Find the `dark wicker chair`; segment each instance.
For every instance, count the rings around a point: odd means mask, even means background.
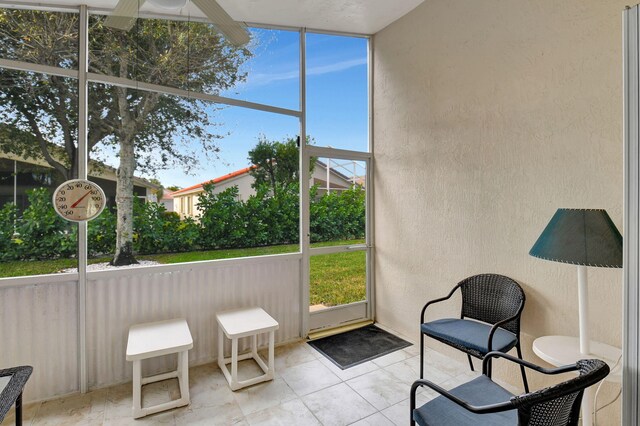
[[[23,389],[33,370],[32,366],[21,366],[6,369],[0,369],[0,377],[10,377],[9,381],[4,388],[0,388],[0,423],[2,423],[6,414],[15,403],[15,425],[22,425],[22,395]]]
[[[469,382],[448,391],[427,380],[418,380],[411,385],[410,406],[411,425],[432,426],[480,426],[485,425],[498,426],[502,425],[539,426],[578,426],[580,407],[584,389],[604,379],[609,372],[609,366],[601,360],[593,359],[580,360],[575,364],[552,369],[546,369],[500,352],[491,352],[483,359],[483,375]],[[515,396],[492,381],[485,373],[489,370],[492,357],[501,357],[539,372],[552,375],[574,371],[578,371],[580,375],[567,381],[533,392]],[[416,409],[416,390],[422,386],[430,387],[441,395]]]
[[[522,359],[520,340],[520,319],[525,301],[525,295],[519,284],[511,278],[496,274],[482,274],[467,278],[456,285],[446,297],[433,300],[424,305],[421,312],[420,371],[420,378],[424,379],[424,335],[466,352],[471,370],[474,370],[471,356],[481,359],[491,351],[507,352],[515,347],[519,358]],[[430,305],[450,299],[457,289],[461,289],[462,305],[460,318],[447,318],[425,323],[425,311]],[[525,370],[521,364],[521,370],[525,391],[529,391]],[[491,378],[491,370],[486,374]]]

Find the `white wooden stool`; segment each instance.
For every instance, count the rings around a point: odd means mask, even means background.
[[[256,307],[217,313],[216,318],[219,326],[218,333],[218,363],[232,390],[237,390],[241,388],[265,381],[274,379],[274,334],[279,326],[278,322],[262,309]],[[253,358],[263,371],[263,375],[242,381],[238,381],[238,361]],[[269,332],[268,365],[262,360],[257,351],[257,335]],[[238,356],[238,338],[252,336],[251,348],[250,352]],[[224,343],[223,334],[232,341],[231,358],[224,358]],[[226,366],[231,363],[231,374]]]
[[[132,325],[129,330],[126,357],[127,361],[133,361],[133,418],[139,418],[150,414],[190,404],[188,373],[188,350],[193,347],[193,340],[185,319],[174,319],[165,321]],[[141,403],[142,395],[142,385],[178,377],[181,399],[143,408]],[[178,354],[177,370],[143,378],[141,371],[141,360],[174,353]]]

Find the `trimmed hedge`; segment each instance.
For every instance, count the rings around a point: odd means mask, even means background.
[[[36,259],[52,259],[72,256],[76,253],[77,241],[75,230],[77,227],[63,219],[55,213],[51,199],[51,192],[45,188],[38,188],[27,192],[29,205],[19,217],[13,204],[6,204],[0,213],[0,226],[3,240],[0,258],[5,261],[11,260]]]
[[[199,197],[198,208],[203,213],[195,220],[191,218],[181,219],[177,213],[167,211],[163,205],[156,203],[147,203],[137,200],[134,204],[134,252],[141,254],[149,254],[203,250],[254,247],[297,243],[299,239],[299,193],[297,184],[290,184],[272,196],[267,185],[261,186],[245,201],[239,199],[237,186],[215,194],[213,185],[205,186],[205,192]],[[0,208],[0,261],[37,260],[74,257],[76,253],[77,226],[60,218],[53,209],[50,190],[43,188],[28,191],[29,207],[19,216],[13,204],[9,203]],[[311,237],[313,242],[363,238],[365,231],[365,191],[359,185],[347,190],[317,196],[317,187],[311,189]],[[93,257],[114,254],[117,221],[115,211],[106,208],[101,215],[88,223],[88,243],[89,255]]]

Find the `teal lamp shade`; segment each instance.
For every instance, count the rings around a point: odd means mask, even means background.
[[[604,209],[562,209],[557,210],[544,230],[529,252],[531,256],[553,261],[586,266],[622,268],[622,236]]]

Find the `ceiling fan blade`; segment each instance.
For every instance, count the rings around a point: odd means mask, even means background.
[[[232,44],[237,47],[240,47],[246,44],[251,40],[248,32],[243,25],[233,20],[227,13],[218,3],[216,0],[191,0],[208,18],[227,39]]]
[[[142,5],[144,4],[145,0],[120,0],[114,9],[111,15],[105,20],[104,25],[110,27],[126,31],[130,30],[135,22],[137,12]]]

